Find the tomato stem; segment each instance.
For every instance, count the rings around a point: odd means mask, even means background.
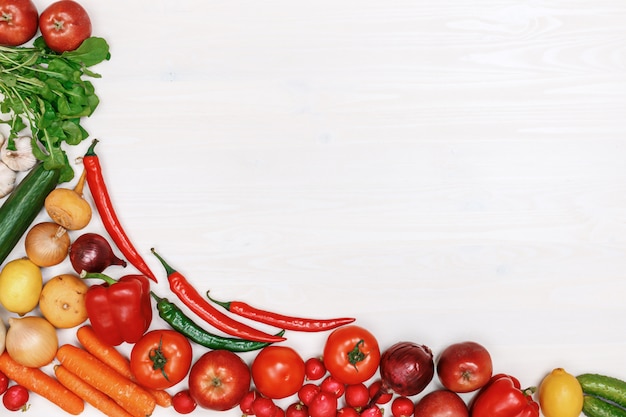
[[[364,343],[363,338],[357,342],[352,350],[347,353],[348,361],[358,372],[357,363],[361,362],[368,356],[359,349]]]
[[[163,353],[162,348],[162,338],[161,336],[158,347],[150,350],[149,354],[149,358],[153,363],[153,370],[160,370],[165,379],[169,382],[169,377],[165,371],[165,367],[167,363],[167,359]]]

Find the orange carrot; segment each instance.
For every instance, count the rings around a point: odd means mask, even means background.
[[[103,413],[110,417],[133,417],[127,412],[108,396],[93,387],[69,371],[63,365],[58,365],[54,367],[54,371],[57,378],[65,387]]]
[[[64,344],[57,350],[57,358],[61,364],[74,374],[92,386],[110,397],[130,414],[139,417],[144,417],[152,414],[156,405],[155,399],[144,389],[126,377],[121,375],[113,369],[82,348],[69,344]]]
[[[134,381],[130,366],[130,361],[114,347],[104,342],[98,337],[93,329],[90,325],[82,325],[76,332],[78,340],[85,350],[114,369],[123,376]],[[155,399],[156,403],[160,406],[165,407],[171,406],[172,402],[172,397],[167,391],[150,389],[144,387]]]
[[[77,415],[83,412],[84,408],[84,401],[61,384],[58,380],[37,368],[26,367],[14,361],[6,351],[0,355],[0,370],[10,379],[23,386],[29,390],[47,399],[67,412],[73,415]]]

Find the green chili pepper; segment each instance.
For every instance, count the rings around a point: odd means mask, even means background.
[[[157,301],[157,308],[160,317],[170,325],[174,329],[199,345],[212,349],[222,349],[234,352],[247,352],[261,349],[271,344],[268,342],[261,342],[253,341],[237,338],[219,336],[208,332],[194,322],[183,313],[181,309],[167,299],[158,297],[154,292],[151,292],[152,297]],[[286,330],[281,330],[277,335],[282,336]]]

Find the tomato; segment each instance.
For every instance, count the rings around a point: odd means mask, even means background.
[[[28,409],[29,391],[24,387],[20,385],[13,385],[3,394],[2,399],[3,404],[7,410],[14,411],[20,410],[25,411]]]
[[[190,369],[193,355],[191,344],[185,336],[173,330],[154,330],[144,334],[141,338],[132,348],[130,359],[131,372],[140,385],[154,389],[165,389],[171,387],[184,379]]]
[[[42,12],[39,18],[39,27],[43,38],[47,46],[54,51],[59,53],[74,50],[80,46],[84,40],[91,36],[92,28],[90,17],[84,8],[78,2],[71,0],[60,0],[53,3]]]
[[[38,28],[38,12],[36,7],[31,0],[5,0],[0,3],[0,45],[5,46],[18,46],[27,42],[35,36]]]
[[[188,414],[195,410],[197,406],[197,404],[194,399],[190,396],[189,390],[183,390],[176,393],[172,398],[172,405],[175,411],[180,414]]]
[[[347,325],[334,330],[328,337],[324,348],[323,357],[325,367],[330,373],[334,377],[344,384],[357,384],[365,381],[372,377],[376,372],[378,368],[381,354],[377,339],[369,331],[362,327],[355,325]]]
[[[541,411],[545,417],[576,417],[580,415],[583,404],[583,391],[581,386],[577,379],[562,368],[556,368],[543,379],[539,387],[539,400]]]
[[[238,405],[250,390],[251,375],[248,365],[236,354],[227,350],[219,349],[206,352],[192,365],[188,378],[190,394],[200,407],[211,410],[218,411],[230,410]]]
[[[293,349],[287,346],[267,346],[260,351],[253,361],[251,367],[252,379],[257,390],[265,396],[274,399],[284,398],[296,393],[303,385],[305,377],[305,365],[303,360],[299,354]]]
[[[471,392],[483,387],[491,378],[493,370],[492,360],[490,355],[486,348],[478,343],[470,341],[451,344],[442,351],[438,359],[436,371],[440,381],[445,388],[458,393],[464,393]]]

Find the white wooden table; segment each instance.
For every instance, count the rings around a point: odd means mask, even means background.
[[[210,289],[215,298],[244,300],[264,308],[290,314],[317,316],[350,315],[378,336],[382,347],[406,339],[430,346],[436,354],[448,344],[465,340],[479,341],[492,352],[495,371],[515,374],[526,385],[536,385],[553,367],[564,367],[572,373],[598,372],[626,378],[626,304],[626,31],[626,3],[618,0],[578,1],[453,0],[429,1],[268,1],[140,0],[113,2],[80,0],[92,17],[95,35],[108,39],[112,59],[96,68],[103,78],[94,82],[102,104],[84,126],[101,141],[97,148],[119,216],[138,248],[160,276],[159,292],[168,291],[163,271],[149,250],[153,246],[202,291]],[[320,354],[326,334],[290,335],[287,343],[306,357]],[[30,414],[65,415],[44,400],[32,397]],[[90,140],[69,152],[74,157],[82,155]],[[173,410],[156,409],[155,417],[176,415]],[[88,228],[103,231],[96,218]],[[52,1],[36,0],[41,10]],[[85,416],[100,415],[88,406]],[[166,326],[157,316],[152,326]],[[72,330],[62,337],[74,341]],[[239,409],[223,414],[238,417]]]

